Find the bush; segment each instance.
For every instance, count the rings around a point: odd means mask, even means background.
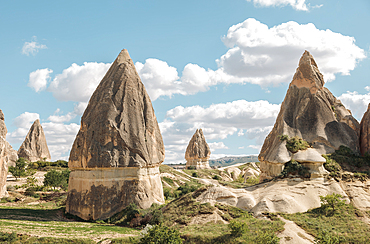
[[[231,235],[235,237],[239,237],[241,236],[248,231],[248,227],[246,223],[239,220],[231,220],[228,226],[231,231]]]
[[[52,170],[50,171],[45,174],[44,182],[44,186],[51,186],[54,190],[56,187],[60,187],[64,190],[66,190],[68,188],[68,184],[70,171],[67,169],[62,171]]]
[[[17,181],[18,179],[18,178],[27,176],[26,169],[27,164],[25,159],[21,157],[21,158],[18,159],[16,163],[16,166],[10,166],[8,170],[16,179]]]
[[[35,193],[36,190],[38,190],[34,187],[28,187],[25,192],[26,197],[27,196],[30,196],[35,198],[39,198],[40,196],[40,195]]]
[[[286,147],[290,152],[295,153],[299,151],[300,150],[304,150],[310,147],[310,145],[308,142],[297,136],[295,136],[289,139],[289,136],[287,135],[280,135],[279,138],[282,141],[286,141]]]
[[[160,224],[161,225],[156,225],[150,228],[148,228],[147,233],[140,239],[138,243],[143,244],[149,244],[147,243],[156,244],[179,244],[183,243],[183,241],[180,236],[180,232],[176,229],[168,227],[164,225]]]
[[[194,166],[188,166],[187,169],[190,170],[196,170],[196,167]]]
[[[328,215],[328,208],[331,208],[332,212],[332,215],[341,205],[342,207],[345,203],[345,201],[340,199],[341,198],[343,198],[343,196],[339,194],[334,193],[324,196],[320,196],[321,204],[321,209],[324,210]]]
[[[187,193],[196,191],[199,187],[200,186],[195,185],[191,185],[187,183],[186,184],[179,187],[178,188],[177,190],[180,191],[179,196],[181,196],[187,194]]]
[[[257,237],[255,241],[256,244],[279,244],[280,242],[280,238],[275,235],[275,233],[271,232],[260,232]]]
[[[222,178],[218,175],[214,175],[212,178],[216,180],[222,180]]]
[[[14,243],[19,240],[19,239],[16,233],[12,232],[13,233],[0,232],[0,241],[3,243]]]
[[[291,174],[296,174],[301,176],[305,178],[309,178],[310,177],[309,168],[306,167],[301,164],[300,163],[293,160],[289,161],[290,162],[285,163],[284,169],[281,173],[280,176],[282,177],[286,177],[290,175]]]
[[[192,175],[192,177],[194,177],[198,178],[199,176],[197,172],[193,172]]]

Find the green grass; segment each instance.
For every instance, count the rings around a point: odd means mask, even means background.
[[[323,212],[322,208],[313,209],[304,213],[288,214],[280,214],[285,218],[293,221],[309,233],[317,238],[324,235],[338,238],[343,240],[343,243],[367,243],[370,238],[370,230],[369,226],[360,220],[358,216],[362,216],[362,212],[349,204],[340,207],[336,212],[328,216]]]

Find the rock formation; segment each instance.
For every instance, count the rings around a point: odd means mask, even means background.
[[[12,149],[10,145],[6,140],[7,129],[4,120],[4,115],[1,109],[0,110],[0,198],[7,195],[6,187],[6,183],[8,170],[8,161],[10,157],[11,159],[12,150],[11,152]]]
[[[70,153],[69,161],[70,175],[66,211],[85,219],[106,219],[133,203],[142,208],[148,208],[154,203],[164,203],[163,189],[160,177],[159,166],[164,160],[165,153],[163,141],[150,99],[128,53],[124,48],[111,66],[91,97],[88,105],[81,119],[81,127],[76,137]]]
[[[40,161],[49,161],[52,159],[51,158],[47,144],[43,129],[40,123],[39,119],[37,119],[33,124],[30,129],[24,141],[20,147],[18,151],[18,157],[21,157],[31,162]]]
[[[259,156],[261,172],[260,180],[269,179],[280,174],[284,168],[284,164],[289,161],[294,160],[299,162],[310,169],[311,178],[321,177],[327,173],[323,166],[325,159],[320,155],[325,154],[332,153],[342,145],[347,146],[357,153],[359,150],[359,123],[343,105],[340,100],[336,99],[328,89],[323,87],[324,83],[323,77],[318,68],[316,63],[310,53],[305,51],[300,60],[298,67],[288,90],[273,128],[265,140]],[[301,138],[309,143],[310,148],[293,153],[288,150],[286,146],[286,141],[280,140],[280,135],[286,135],[290,138],[294,137]]]
[[[369,102],[368,108],[363,117],[360,124],[360,150],[362,155],[365,155],[365,153],[369,153],[370,155],[370,104]]]
[[[210,168],[209,163],[209,159],[211,152],[209,147],[203,134],[202,129],[197,129],[190,141],[187,147],[185,155],[186,162],[186,166],[187,168],[191,167],[195,167],[197,169],[203,169]]]

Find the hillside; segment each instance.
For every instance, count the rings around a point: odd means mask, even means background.
[[[256,155],[251,155],[247,156],[239,156],[241,157],[236,156],[232,156],[224,157],[217,159],[209,160],[210,167],[211,166],[213,166],[218,167],[218,166],[222,167],[229,166],[240,163],[254,162],[258,162],[258,156]]]

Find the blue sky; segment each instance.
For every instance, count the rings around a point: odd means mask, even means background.
[[[370,2],[366,0],[350,1],[330,0],[260,0],[136,1],[1,1],[0,6],[0,28],[1,34],[0,57],[0,82],[1,86],[0,107],[4,113],[8,132],[7,139],[17,151],[33,121],[39,118],[43,126],[53,160],[68,159],[69,151],[79,127],[81,116],[91,94],[110,65],[123,48],[127,49],[151,98],[162,133],[166,149],[165,163],[184,162],[184,155],[187,144],[196,128],[202,128],[212,150],[211,156],[258,154],[261,144],[273,125],[289,84],[304,50],[311,52],[327,82],[325,86],[351,110],[356,118],[360,120],[370,101],[369,57],[370,47]]]

